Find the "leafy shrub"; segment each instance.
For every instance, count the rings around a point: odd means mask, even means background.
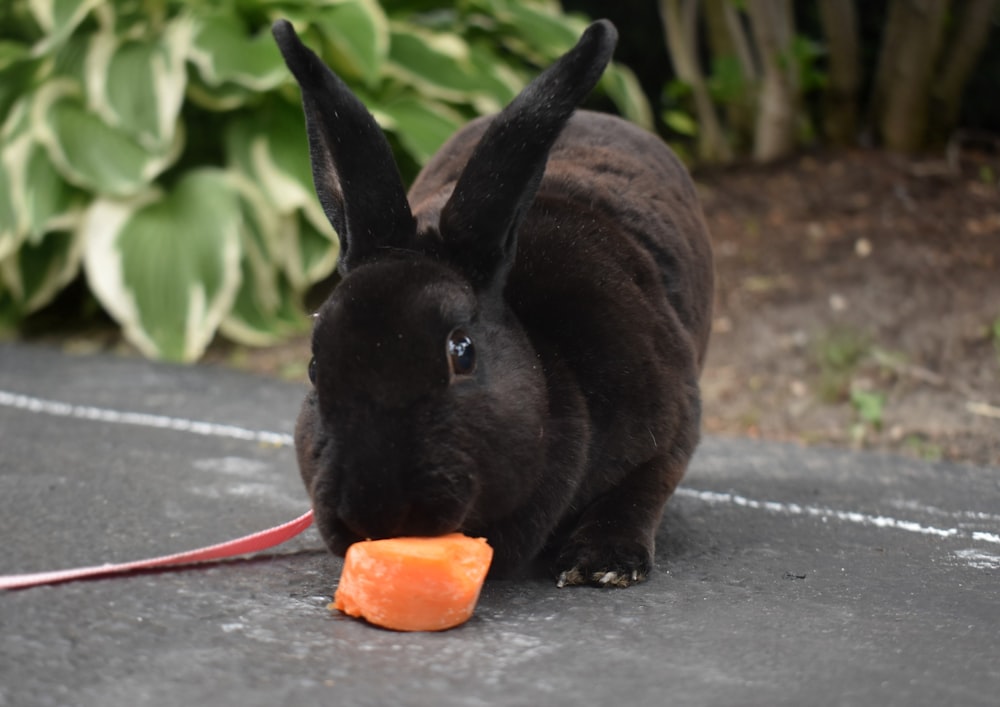
[[[369,106],[389,136],[406,177],[410,177],[452,132],[473,116],[496,111],[514,96],[529,76],[574,44],[586,20],[566,15],[550,0],[464,0],[454,3],[411,0],[204,0],[12,0],[0,10],[0,323],[10,327],[48,303],[82,272],[93,295],[122,328],[125,336],[147,356],[189,361],[199,358],[218,331],[230,339],[254,345],[270,343],[304,328],[302,298],[309,287],[332,273],[338,253],[337,239],[314,197],[299,95],[268,32],[272,19],[286,16]],[[606,94],[627,117],[649,125],[649,110],[632,74],[615,66],[601,84]]]

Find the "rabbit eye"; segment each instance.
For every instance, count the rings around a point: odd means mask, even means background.
[[[447,343],[447,351],[449,359],[449,364],[452,374],[458,376],[466,376],[472,374],[475,369],[475,349],[471,339],[462,329],[456,329],[449,335]]]
[[[316,358],[312,357],[309,362],[308,367],[308,377],[311,384],[315,385],[317,378],[317,367]]]

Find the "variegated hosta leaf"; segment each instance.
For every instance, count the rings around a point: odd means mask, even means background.
[[[391,38],[390,61],[386,68],[387,73],[414,87],[422,95],[454,103],[474,103],[479,112],[496,112],[515,94],[508,82],[510,76],[497,69],[503,64],[498,61],[492,64],[485,61],[482,53],[475,53],[460,36],[450,33],[434,33],[424,30],[416,30],[410,25],[394,25]]]
[[[82,238],[77,231],[52,231],[43,235],[37,242],[27,241],[13,254],[0,262],[0,279],[17,312],[22,316],[35,311],[49,303],[79,272],[82,253]]]
[[[26,211],[23,200],[26,166],[26,154],[30,149],[31,140],[28,102],[23,99],[14,104],[13,109],[0,126],[0,261],[4,260],[18,248],[26,235]],[[20,185],[20,196],[16,193]]]
[[[301,308],[301,291],[295,292],[279,269],[278,259],[282,256],[282,244],[279,239],[282,228],[281,223],[295,217],[279,216],[256,185],[239,177],[236,182],[240,192],[243,217],[241,231],[242,256],[241,261],[242,281],[232,308],[220,325],[221,332],[229,338],[244,344],[259,346],[273,343],[292,333],[307,330],[308,323]]]
[[[453,133],[466,122],[466,118],[456,111],[444,105],[425,99],[407,97],[397,99],[380,106],[379,113],[388,117],[389,121],[385,124],[385,128],[395,133],[400,143],[419,164],[424,164]]]
[[[25,198],[24,202],[28,219],[27,224],[27,234],[29,241],[36,241],[45,233],[55,230],[65,230],[74,228],[82,215],[85,202],[85,195],[65,182],[49,160],[46,152],[39,144],[33,143],[29,152],[26,164]]]
[[[24,54],[14,49],[9,57],[10,61],[0,68],[0,123],[6,122],[4,116],[8,116],[13,110],[15,105],[35,81],[37,68],[41,64],[41,60],[35,60],[24,58]]]
[[[46,80],[59,79],[69,79],[79,87],[85,86],[88,57],[91,52],[92,33],[81,32],[68,38],[64,43],[60,45],[50,60],[46,62],[41,71]],[[84,95],[81,89],[80,95]]]
[[[193,72],[188,76],[187,93],[187,98],[191,103],[215,112],[233,111],[251,103],[255,104],[259,102],[259,93],[237,84],[229,83],[213,86],[206,83],[199,73]]]
[[[84,265],[90,287],[103,306],[121,325],[127,338],[147,356],[193,362],[203,353],[235,299],[240,285],[240,240],[241,212],[237,191],[227,173],[207,168],[187,172],[169,194],[150,193],[130,201],[97,200],[89,210],[84,223]]]
[[[545,66],[575,45],[587,23],[584,19],[561,14],[558,4],[546,3],[528,3],[523,2],[495,2],[492,11],[497,20],[513,29],[503,36],[516,54],[527,58],[541,66]]]
[[[283,248],[281,237],[282,220],[289,217],[279,214],[257,183],[246,174],[234,169],[230,173],[238,192],[242,217],[241,230],[242,255],[256,263],[265,263],[271,270],[276,272]],[[269,305],[277,301],[265,292],[264,298]]]
[[[326,231],[329,239],[333,239],[333,232],[315,196],[301,107],[274,100],[267,108],[234,120],[228,127],[225,136],[226,151],[229,161],[260,186],[262,191],[277,213],[287,216],[302,209],[314,227]]]
[[[300,293],[333,271],[339,250],[337,237],[318,203],[313,185],[301,108],[277,101],[267,109],[232,122],[226,132],[227,154],[231,163],[258,187],[250,197],[244,188],[244,198],[260,199],[279,217],[269,231],[275,236],[261,239],[261,249],[267,248],[267,257],[281,269],[294,291]],[[259,214],[266,210],[262,205],[255,210]]]
[[[171,144],[162,152],[150,152],[129,135],[106,124],[99,116],[85,108],[77,85],[68,79],[56,79],[42,86],[35,95],[32,106],[32,126],[36,139],[45,146],[53,163],[66,180],[80,187],[102,194],[126,196],[139,192],[176,159],[183,144],[183,131],[177,131]]]
[[[258,92],[268,91],[287,80],[287,71],[274,41],[269,32],[263,31],[251,37],[242,19],[231,12],[222,11],[206,12],[195,5],[194,11],[198,12],[196,20],[196,30],[188,58],[196,67],[205,86],[217,88],[232,84]]]
[[[531,3],[505,0],[488,0],[483,8],[512,30],[505,35],[506,43],[516,55],[525,57],[541,66],[547,65],[573,46],[587,24],[584,18],[564,15],[558,3],[546,2]],[[648,129],[654,129],[652,111],[640,85],[631,70],[621,64],[611,64],[601,82],[601,87],[623,116]]]
[[[84,70],[88,106],[110,127],[128,136],[150,154],[168,153],[173,145],[187,80],[186,60],[194,37],[194,22],[182,16],[167,24],[164,30],[153,36],[127,40],[108,28],[94,34],[87,49]]]
[[[91,10],[102,4],[102,0],[28,0],[28,4],[33,16],[41,29],[45,32],[45,38],[33,48],[33,53],[37,56],[48,53],[52,49],[59,46],[76,28],[84,19]]]
[[[286,251],[284,262],[284,271],[292,285],[297,291],[304,292],[309,286],[318,282],[327,276],[334,270],[339,253],[338,243],[329,227],[318,229],[312,221],[303,214],[296,220],[294,237],[290,237],[285,241]]]
[[[13,198],[13,183],[12,174],[5,163],[4,159],[0,159],[0,262],[16,251],[23,239],[23,233],[19,227],[21,205]]]
[[[27,239],[33,244],[37,244],[45,233],[55,230],[73,230],[82,212],[84,195],[67,184],[51,164],[45,151],[33,138],[26,102],[20,102],[0,132],[0,236],[0,260],[4,259]]]
[[[276,343],[294,334],[308,331],[309,321],[302,311],[302,297],[279,272],[268,266],[258,268],[246,259],[242,263],[244,284],[240,289],[232,308],[220,325],[220,332],[229,339],[250,346],[265,346]],[[265,301],[264,291],[271,301]]]
[[[360,78],[369,88],[377,84],[383,63],[389,52],[389,24],[381,5],[375,0],[344,0],[306,11],[303,16],[328,40],[331,53],[327,58],[335,69],[346,76]]]

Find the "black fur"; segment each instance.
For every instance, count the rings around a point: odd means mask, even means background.
[[[623,586],[645,578],[651,566],[654,535],[665,503],[683,475],[700,436],[699,375],[709,337],[713,275],[710,243],[693,185],[684,167],[659,139],[615,117],[574,110],[600,77],[613,51],[617,33],[605,20],[589,27],[576,47],[536,79],[498,116],[472,122],[452,138],[421,172],[406,199],[385,139],[364,107],[296,36],[288,23],[276,22],[274,32],[286,60],[302,86],[317,192],[343,243],[342,281],[318,313],[313,338],[315,385],[303,405],[295,436],[301,474],[311,496],[320,533],[338,555],[359,538],[463,532],[486,537],[495,550],[493,575],[513,575],[544,552],[551,557],[560,584],[587,583]],[[457,330],[473,341],[475,370],[449,364],[448,340]]]

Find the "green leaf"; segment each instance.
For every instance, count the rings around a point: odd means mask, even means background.
[[[309,331],[309,319],[303,313],[302,298],[278,272],[272,269],[258,269],[245,259],[242,264],[244,282],[230,311],[220,325],[220,332],[228,338],[242,344],[252,346],[266,346],[276,343],[293,334]],[[269,293],[266,300],[262,295],[262,283]]]
[[[7,116],[14,110],[14,106],[29,89],[36,79],[36,73],[42,62],[39,60],[15,61],[0,70],[0,116]]]
[[[264,194],[279,214],[287,215],[301,209],[310,214],[310,219],[319,226],[327,221],[315,196],[303,117],[300,106],[293,106],[283,101],[275,101],[255,112],[242,115],[233,120],[227,128],[224,138],[228,160],[259,185]]]
[[[5,70],[13,65],[28,59],[30,52],[30,48],[24,43],[7,39],[0,39],[0,70]]]
[[[502,104],[494,96],[508,94],[511,90],[508,82],[497,65],[487,65],[481,53],[474,54],[468,44],[458,35],[447,33],[433,33],[394,23],[390,51],[390,61],[386,68],[387,73],[414,87],[422,95],[455,103],[473,103],[481,113],[499,110]]]
[[[824,88],[828,82],[828,76],[822,69],[818,68],[819,59],[825,55],[826,51],[822,44],[812,40],[805,36],[797,34],[792,39],[789,51],[791,60],[797,64],[797,70],[799,85],[803,93]]]
[[[186,98],[193,104],[214,111],[220,112],[233,111],[249,104],[259,103],[260,94],[243,86],[227,82],[217,86],[208,85],[197,72],[192,72],[188,78]]]
[[[268,231],[275,233],[274,239],[267,239],[268,256],[280,266],[294,291],[301,292],[330,273],[335,265],[339,250],[337,237],[322,210],[314,191],[301,108],[276,101],[264,111],[242,116],[231,123],[226,132],[226,146],[228,159],[247,179],[259,186],[258,194],[280,218]]]
[[[84,195],[66,183],[50,161],[44,148],[35,140],[28,100],[17,103],[0,132],[0,238],[0,259],[4,259],[26,238],[36,245],[45,233],[55,230],[72,230],[80,219]]]
[[[84,226],[85,244],[84,265],[91,288],[105,309],[120,323],[127,338],[147,356],[186,361],[196,360],[209,344],[217,328],[233,304],[240,285],[240,238],[241,210],[235,185],[226,173],[208,168],[188,171],[169,194],[150,192],[129,201],[97,200],[89,210]]]
[[[881,427],[883,420],[883,415],[886,399],[885,394],[874,391],[867,391],[859,389],[852,389],[850,395],[851,403],[862,421],[872,425],[877,429]]]
[[[29,210],[27,203],[27,182],[28,164],[33,143],[30,131],[30,115],[27,101],[19,101],[0,129],[0,195],[0,260],[5,260],[19,248],[28,234]]]
[[[512,30],[505,38],[510,46],[519,54],[528,58],[540,66],[544,66],[567,51],[576,44],[587,23],[583,19],[562,14],[557,5],[543,5],[520,2],[497,2],[496,17]]]
[[[54,168],[43,149],[36,143],[31,151],[27,166],[27,175],[26,202],[28,213],[28,238],[33,241],[49,231],[73,228],[82,214],[83,209],[84,195],[66,183]]]
[[[33,129],[39,142],[45,146],[52,162],[67,181],[78,186],[102,194],[125,196],[137,193],[177,158],[183,143],[182,133],[178,130],[171,145],[161,152],[150,152],[127,134],[113,128],[84,107],[76,85],[68,80],[54,80],[39,89],[32,106]]]
[[[309,218],[299,217],[294,238],[289,238],[286,244],[287,250],[284,271],[289,281],[297,291],[303,291],[326,277],[334,270],[339,254],[338,242],[331,228],[318,229]]]
[[[291,217],[279,213],[263,192],[258,184],[247,175],[237,170],[232,170],[231,175],[240,197],[242,220],[240,229],[243,257],[254,259],[266,264],[273,271],[277,271],[277,264],[283,254],[283,243],[280,237],[283,226],[282,221]]]
[[[68,38],[58,49],[51,58],[47,58],[40,73],[46,80],[54,78],[65,79],[71,79],[73,83],[83,87],[86,83],[87,65],[92,61],[94,33],[86,33],[82,32]]]
[[[257,92],[269,91],[287,80],[288,74],[276,44],[269,31],[261,31],[251,37],[243,21],[237,16],[221,10],[210,14],[198,15],[197,28],[188,57],[197,68],[201,78],[208,87],[221,87],[230,84]]]
[[[0,335],[8,334],[14,330],[23,316],[20,311],[9,292],[0,286]]]
[[[75,226],[82,212],[83,196],[64,181],[52,165],[43,149],[26,133],[9,142],[0,154],[3,165],[6,196],[10,204],[9,217],[4,216],[0,222],[7,222],[13,227],[15,242],[19,243],[26,237],[33,242],[39,241],[44,234],[53,230],[70,229]],[[5,256],[4,247],[0,244],[0,257]],[[4,212],[4,207],[0,205],[0,212]]]
[[[37,243],[24,242],[15,254],[0,262],[0,277],[21,316],[36,311],[50,302],[79,273],[82,254],[82,239],[77,231],[53,231],[44,235]]]
[[[412,97],[405,97],[380,105],[380,111],[392,121],[385,127],[394,132],[402,145],[419,164],[424,164],[452,134],[466,122],[464,116],[444,105],[428,100],[422,100]]]
[[[0,260],[6,260],[27,241],[33,245],[38,245],[46,233],[56,230],[72,230],[79,220],[82,210],[82,195],[66,183],[52,165],[42,147],[35,141],[31,131],[30,115],[27,102],[19,102],[0,132],[0,238]]]
[[[693,91],[691,85],[679,79],[673,78],[665,86],[663,92],[663,97],[666,102],[673,103],[687,99],[693,96]]]
[[[479,91],[471,96],[471,102],[479,114],[486,114],[496,112],[509,103],[527,83],[526,79],[514,72],[497,51],[484,43],[470,44],[470,62],[479,79],[480,86]]]
[[[102,0],[27,0],[30,10],[36,21],[45,33],[46,37],[33,48],[33,55],[38,56],[48,53],[67,39],[92,9],[102,4]]]
[[[750,87],[744,74],[745,70],[739,58],[734,55],[721,55],[713,59],[712,66],[712,73],[708,81],[708,87],[713,98],[720,103],[732,103],[744,100]]]
[[[329,43],[332,54],[329,58],[334,67],[343,74],[360,78],[366,86],[373,87],[378,83],[381,70],[389,49],[389,24],[382,7],[374,0],[345,0],[308,12],[307,17]]]
[[[241,283],[232,307],[220,324],[220,328],[224,335],[231,339],[247,345],[266,345],[280,338],[284,332],[276,314],[281,306],[281,294],[279,288],[279,271],[270,253],[268,231],[274,231],[276,227],[272,222],[277,220],[277,214],[262,214],[258,209],[270,210],[261,201],[241,198],[240,202],[243,218],[241,229]]]
[[[7,258],[19,248],[24,238],[23,219],[23,206],[14,198],[14,184],[16,177],[6,163],[6,158],[9,150],[5,149],[2,154],[5,159],[0,159],[0,260]]]
[[[154,39],[122,40],[109,29],[95,34],[88,47],[85,59],[85,78],[88,106],[109,126],[129,136],[150,153],[159,154],[168,151],[174,142],[187,80],[186,60],[194,31],[192,21],[182,18],[169,23]]]
[[[602,78],[601,86],[614,103],[622,115],[633,122],[649,130],[654,129],[652,110],[642,88],[633,72],[623,65],[613,64],[608,69]]]
[[[664,122],[670,129],[679,134],[684,136],[693,137],[698,134],[698,125],[694,118],[689,114],[685,112],[677,110],[668,110],[663,113],[663,118]]]
[[[241,283],[232,308],[220,324],[220,330],[226,337],[247,345],[265,345],[275,342],[289,333],[296,320],[287,318],[285,313],[288,308],[287,299],[298,301],[279,271],[279,263],[283,255],[282,242],[279,238],[283,222],[294,219],[279,215],[254,183],[237,174],[236,184],[240,193],[240,205],[243,217],[240,231],[242,255],[241,262]],[[299,322],[303,314],[299,311]]]

